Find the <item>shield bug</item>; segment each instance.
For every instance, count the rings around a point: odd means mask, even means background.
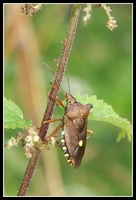
[[[83,156],[85,151],[86,144],[87,132],[91,134],[93,133],[91,131],[87,131],[87,119],[91,108],[93,107],[92,104],[86,104],[84,105],[79,102],[77,102],[75,98],[70,94],[66,94],[66,98],[67,104],[65,108],[65,111],[63,119],[63,124],[61,138],[61,143],[63,152],[65,157],[70,164],[76,168],[78,168],[79,167]]]
[[[75,99],[70,93],[66,93],[65,96],[66,102],[66,106],[64,106],[64,105],[60,99],[57,99],[59,105],[61,105],[64,109],[64,115],[62,119],[54,119],[42,122],[45,123],[49,123],[58,121],[62,121],[61,122],[57,127],[45,140],[49,143],[52,139],[52,138],[57,132],[60,128],[62,128],[61,139],[61,147],[65,157],[68,163],[76,168],[78,168],[80,165],[85,151],[86,145],[87,134],[88,132],[91,136],[93,132],[87,129],[88,116],[90,112],[90,109],[94,107],[93,106],[92,104],[82,104]]]

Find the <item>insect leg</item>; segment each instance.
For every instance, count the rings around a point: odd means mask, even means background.
[[[93,131],[87,129],[87,133],[89,134],[87,137],[87,139],[91,136],[93,135]]]
[[[51,120],[43,121],[43,124],[52,123],[53,122],[62,121],[62,119],[49,119]]]
[[[52,136],[56,133],[57,133],[58,130],[63,127],[63,123],[61,122],[51,134],[47,137],[46,136],[46,141],[49,142],[50,141]]]
[[[56,134],[58,130],[62,127],[63,123],[61,122],[51,134],[45,138],[45,142],[46,140],[45,144],[47,142],[48,143],[51,139],[53,136],[54,134],[55,136],[55,132]],[[43,124],[52,123],[53,122],[62,121],[62,119],[49,119],[51,120],[43,121]]]
[[[56,99],[58,103],[61,107],[65,108],[65,107],[61,100],[57,97],[57,99]]]

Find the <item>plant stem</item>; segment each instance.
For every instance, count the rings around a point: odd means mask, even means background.
[[[43,118],[39,132],[40,139],[41,138],[44,142],[48,128],[49,124],[44,124],[43,122],[48,120],[51,119],[53,112],[55,106],[56,98],[58,95],[58,94],[63,76],[66,68],[66,66],[72,45],[78,22],[78,20],[80,13],[81,8],[81,4],[74,4],[72,8],[69,25],[67,31],[66,37],[62,44],[63,44],[63,47],[61,55],[58,62],[58,67],[53,84],[51,85],[53,85],[50,92],[48,97],[48,101],[47,105]],[[32,157],[29,161],[27,168],[20,186],[17,196],[25,196],[26,192],[28,189],[28,187],[32,178],[33,173],[40,156],[41,151],[39,150],[35,150],[35,151],[32,156]]]

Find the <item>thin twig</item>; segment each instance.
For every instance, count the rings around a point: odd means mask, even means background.
[[[55,106],[56,98],[58,94],[63,76],[66,68],[66,66],[72,45],[78,22],[78,20],[80,13],[81,8],[81,4],[75,4],[74,6],[73,4],[71,15],[66,37],[62,44],[63,44],[63,48],[62,51],[61,56],[58,62],[58,67],[53,84],[52,83],[53,86],[50,92],[48,97],[48,101],[46,109],[44,115],[39,132],[40,139],[41,138],[44,142],[48,128],[49,124],[44,124],[43,121],[47,121],[47,120],[51,119],[53,111]],[[41,151],[39,150],[35,150],[35,151],[32,156],[32,157],[29,161],[27,168],[20,186],[17,196],[25,196],[26,192],[28,189],[28,187],[32,178],[33,173],[40,156]]]

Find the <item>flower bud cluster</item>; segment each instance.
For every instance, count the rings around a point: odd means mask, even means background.
[[[32,154],[35,149],[36,148],[40,150],[42,150],[43,146],[43,143],[38,135],[38,131],[36,127],[32,126],[28,127],[30,128],[24,130],[24,134],[20,132],[19,132],[15,138],[14,137],[10,137],[12,138],[5,144],[5,147],[9,149],[14,146],[18,146],[19,143],[22,142],[22,146],[24,147],[25,151],[25,155],[27,158],[31,158],[32,156]]]
[[[117,23],[115,19],[114,20],[114,16],[113,18],[110,13],[112,12],[111,8],[108,6],[105,5],[107,4],[94,4],[95,8],[99,8],[101,7],[105,10],[107,15],[109,19],[107,23],[106,22],[106,27],[110,30],[112,30],[116,28],[117,28]],[[91,15],[90,12],[92,12],[92,4],[87,4],[87,6],[82,10],[86,12],[86,14],[83,18],[83,22],[85,26],[87,24],[87,20],[90,19]]]

